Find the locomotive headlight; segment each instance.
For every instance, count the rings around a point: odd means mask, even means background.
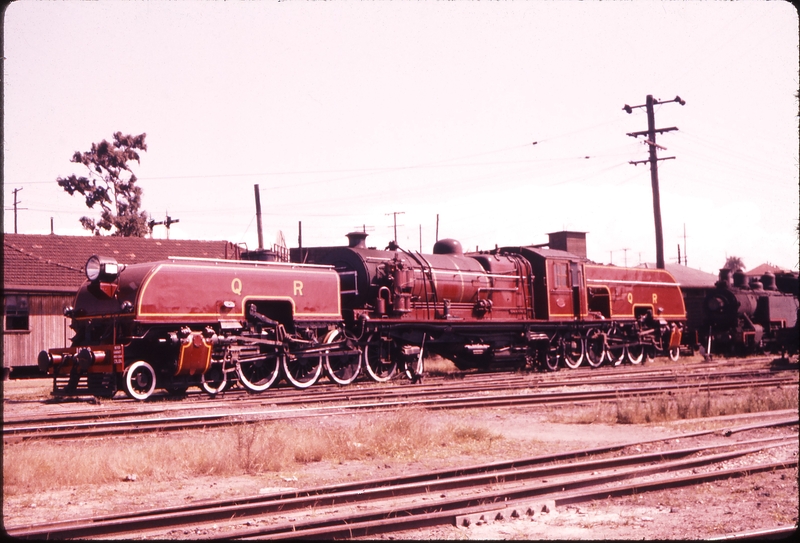
[[[85,268],[85,273],[88,280],[93,281],[99,280],[104,281],[113,281],[119,273],[119,265],[113,258],[94,255],[88,259]]]

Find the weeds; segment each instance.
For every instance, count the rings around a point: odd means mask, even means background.
[[[326,425],[299,421],[240,424],[215,430],[181,432],[177,434],[140,436],[136,438],[92,441],[88,448],[86,442],[60,442],[33,441],[6,445],[3,452],[3,487],[5,494],[89,484],[103,484],[120,481],[130,474],[136,474],[139,480],[163,481],[202,475],[230,476],[258,474],[294,470],[298,465],[326,461],[339,464],[346,461],[377,459],[415,460],[427,456],[447,456],[487,451],[503,437],[482,427],[461,423],[437,424],[432,416],[423,410],[406,410],[394,413],[379,413],[356,425],[335,423]]]
[[[651,423],[748,413],[798,408],[798,393],[796,389],[779,387],[770,391],[752,390],[744,394],[737,392],[729,394],[720,393],[713,395],[706,387],[678,393],[666,393],[652,397],[629,397],[619,398],[611,403],[602,403],[585,406],[559,417],[562,422],[586,424],[594,423],[623,424]]]

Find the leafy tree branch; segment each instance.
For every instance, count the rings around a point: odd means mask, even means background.
[[[68,193],[73,196],[76,191],[84,196],[87,207],[92,208],[99,204],[101,210],[100,219],[96,220],[85,216],[79,219],[84,228],[96,235],[106,231],[116,236],[143,237],[149,233],[147,212],[140,210],[142,189],[136,185],[137,178],[129,166],[130,161],[140,162],[139,151],[146,151],[145,133],[135,136],[115,132],[112,143],[104,139],[98,143],[93,143],[90,152],[75,152],[70,162],[86,166],[89,172],[88,177],[72,175],[66,178],[58,177],[56,182]]]

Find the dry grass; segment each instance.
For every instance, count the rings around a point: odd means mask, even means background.
[[[598,423],[636,424],[661,422],[777,410],[798,408],[798,389],[778,387],[771,390],[751,390],[747,392],[711,393],[707,390],[699,389],[675,394],[667,393],[658,396],[645,398],[620,398],[613,402],[579,406],[569,412],[561,412],[557,415],[558,421],[583,424]]]
[[[434,356],[426,357],[424,361],[424,370],[426,375],[433,376],[444,376],[460,372],[453,362],[445,358],[435,355]]]
[[[437,424],[432,415],[420,410],[406,410],[401,412],[376,414],[358,423],[272,422],[238,425],[206,431],[187,431],[179,434],[141,436],[133,438],[57,443],[38,441],[5,445],[3,453],[3,488],[5,495],[88,484],[103,484],[123,480],[128,474],[136,474],[138,480],[164,481],[195,476],[231,476],[289,471],[305,464],[325,461],[335,463],[357,460],[388,459],[411,461],[427,457],[448,457],[453,455],[486,453],[503,440],[501,436],[482,427],[464,423],[455,418],[447,418],[448,422]]]

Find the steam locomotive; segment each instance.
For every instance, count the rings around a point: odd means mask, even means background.
[[[721,269],[715,289],[706,296],[703,307],[707,342],[706,349],[714,352],[739,355],[754,352],[797,352],[798,346],[798,278],[796,274],[783,274],[777,278],[772,272],[766,272],[759,280],[755,278],[748,282],[745,273],[740,269],[733,272],[728,269]]]
[[[180,259],[124,266],[109,258],[92,256],[86,264],[87,281],[79,288],[74,306],[65,310],[75,334],[70,347],[40,352],[39,369],[54,376],[53,394],[113,396],[119,388],[134,399],[145,400],[158,388],[177,394],[197,385],[214,396],[235,381],[251,392],[262,392],[283,378],[296,388],[310,387],[325,373],[331,381],[346,386],[364,372],[374,381],[387,381],[400,371],[415,381],[422,375],[424,354],[437,354],[453,361],[460,368],[488,368],[500,365],[549,369],[628,362],[636,364],[662,353],[677,361],[686,311],[679,286],[667,271],[598,265],[565,250],[528,246],[464,253],[459,242],[449,239],[437,241],[431,255],[404,250],[392,243],[384,250],[366,247],[364,233],[350,233],[348,246],[291,249],[291,263],[273,262]]]

